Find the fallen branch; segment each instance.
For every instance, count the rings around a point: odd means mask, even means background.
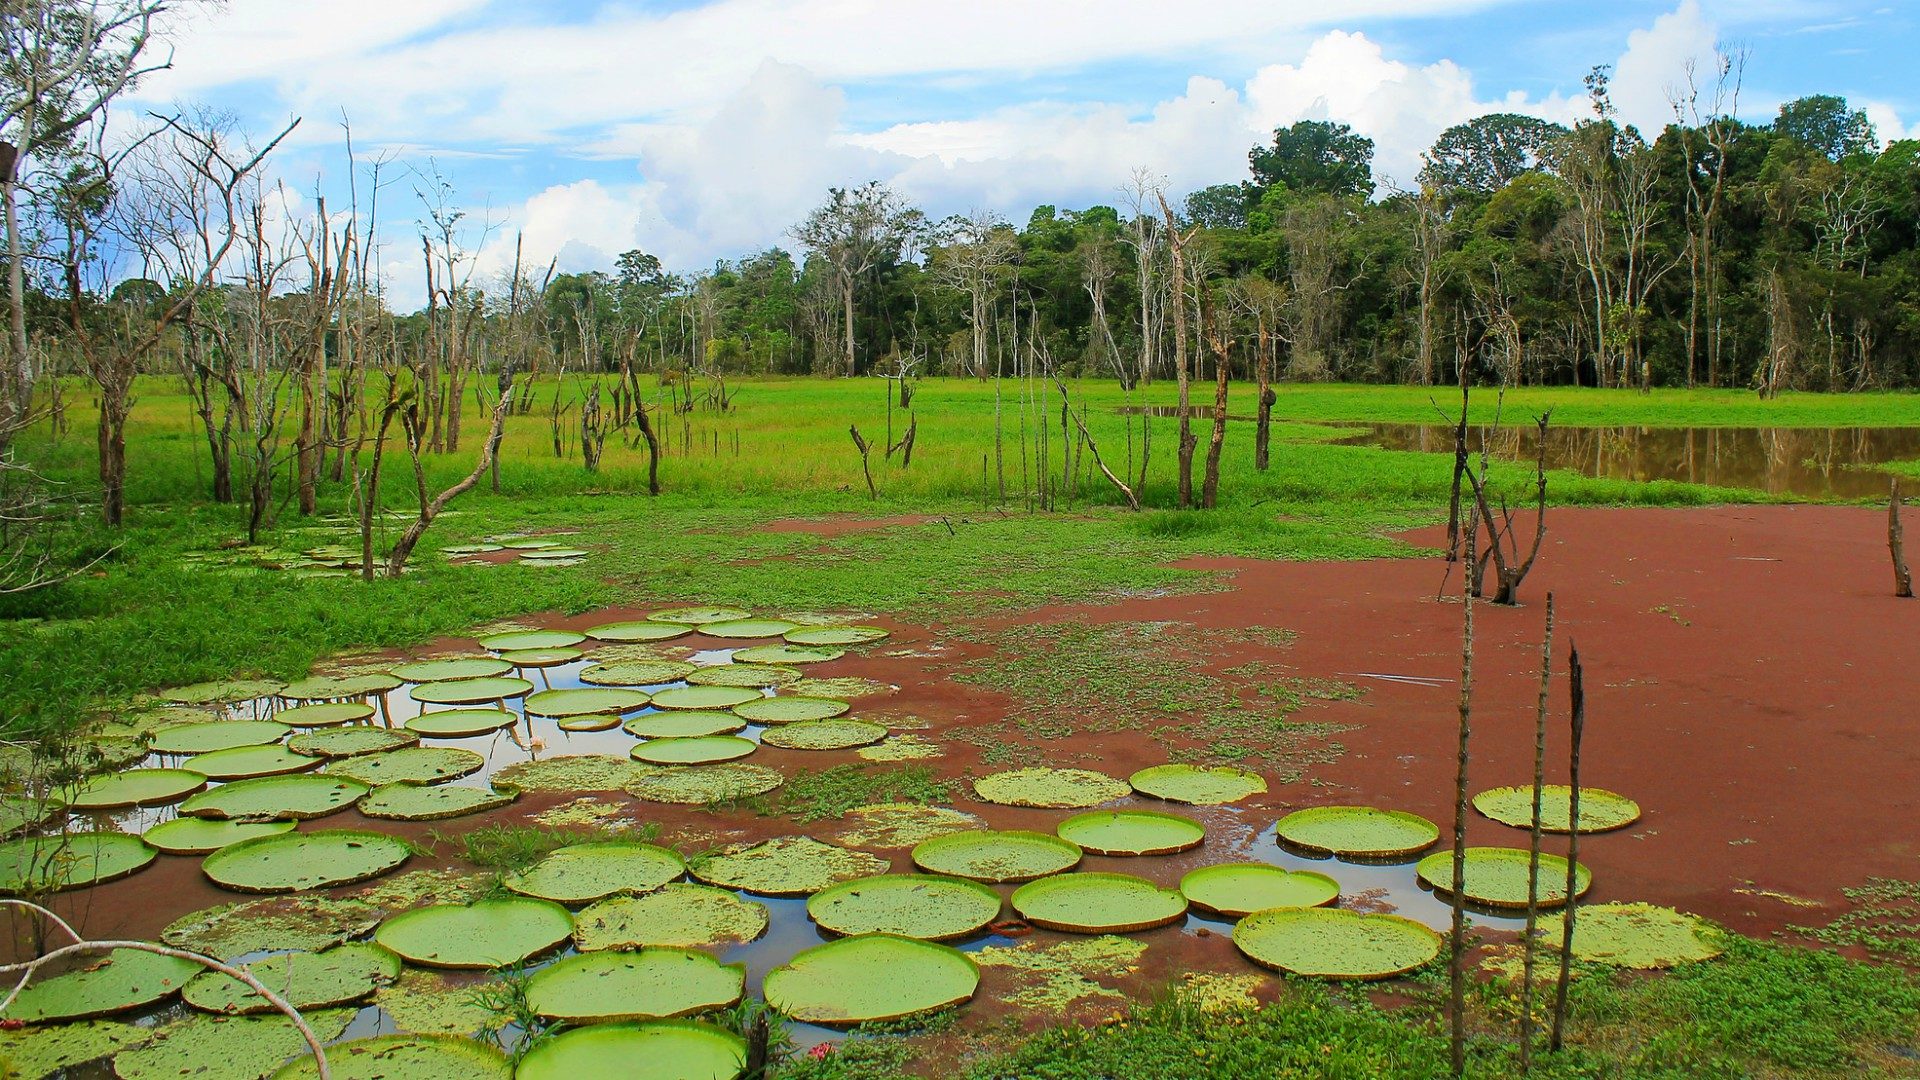
[[[871,473],[869,457],[870,451],[870,445],[858,430],[857,425],[851,425],[849,430],[852,439],[860,455],[863,472],[870,494],[870,498],[877,501],[877,490]]]
[[[1086,446],[1092,453],[1096,466],[1103,475],[1125,498],[1131,510],[1136,511],[1141,510],[1141,505],[1134,489],[1116,475],[1105,464],[1095,441],[1086,423],[1083,415],[1073,415]],[[1068,388],[1056,374],[1054,380],[1062,396],[1064,408],[1068,403]]]

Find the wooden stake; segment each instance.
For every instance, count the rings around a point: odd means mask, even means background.
[[[1552,1050],[1558,1052],[1563,1046],[1564,1022],[1571,973],[1572,950],[1577,912],[1575,891],[1577,886],[1580,793],[1579,765],[1584,725],[1584,695],[1582,670],[1576,644],[1571,650],[1569,669],[1571,705],[1570,732],[1570,826],[1567,876],[1560,961],[1550,1044]]]
[[[1452,1075],[1457,1079],[1465,1076],[1465,973],[1463,965],[1465,950],[1465,868],[1470,749],[1474,624],[1474,584],[1469,576],[1463,595],[1463,630],[1454,826],[1452,841],[1450,952],[1450,995],[1451,1055]],[[1465,536],[1467,565],[1474,565],[1478,508],[1470,508]]]
[[[1903,544],[1903,526],[1901,518],[1903,501],[1899,479],[1891,480],[1891,491],[1889,507],[1889,546],[1893,564],[1895,587],[1894,596],[1902,598],[1914,597],[1912,577],[1905,559]]]
[[[1554,598],[1550,592],[1546,599],[1546,624],[1541,653],[1541,670],[1537,703],[1533,790],[1529,856],[1528,891],[1525,932],[1523,939],[1523,973],[1521,998],[1520,1063],[1523,1076],[1530,1075],[1534,1026],[1532,1012],[1538,906],[1539,870],[1543,828],[1542,822],[1546,736],[1552,663],[1552,645],[1554,626]]]

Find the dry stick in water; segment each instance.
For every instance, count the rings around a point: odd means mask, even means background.
[[[1463,964],[1465,949],[1465,879],[1466,825],[1468,798],[1474,627],[1474,583],[1470,572],[1463,593],[1463,629],[1455,809],[1452,848],[1450,951],[1449,955],[1450,983],[1451,1064],[1453,1077],[1459,1078],[1465,1075],[1465,975]],[[1478,508],[1470,507],[1465,537],[1467,566],[1474,566]]]
[[[1584,698],[1582,670],[1576,643],[1571,650],[1569,669],[1571,705],[1570,734],[1570,807],[1568,864],[1560,961],[1550,1045],[1556,1053],[1563,1045],[1564,1020],[1571,974],[1571,963],[1577,908],[1575,891],[1577,885],[1580,796],[1579,764],[1584,726]]]
[[[1899,479],[1891,480],[1891,489],[1889,509],[1889,544],[1894,572],[1895,589],[1894,596],[1902,598],[1914,597],[1911,575],[1904,554],[1901,510],[1903,502]]]
[[[1552,646],[1555,608],[1553,594],[1549,592],[1546,599],[1546,624],[1541,653],[1541,671],[1537,705],[1526,921],[1523,943],[1523,969],[1520,1036],[1520,1062],[1523,1075],[1530,1075],[1534,1024],[1532,1009],[1538,911],[1539,870],[1543,828],[1542,822],[1546,736],[1552,661]]]

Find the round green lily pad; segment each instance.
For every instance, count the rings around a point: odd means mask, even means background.
[[[721,664],[698,668],[685,677],[689,685],[702,686],[723,686],[758,689],[774,688],[789,685],[801,679],[801,674],[797,669],[775,666],[747,664]]]
[[[544,791],[582,792],[619,790],[648,777],[653,771],[624,757],[617,758],[606,755],[575,755],[520,762],[493,773],[493,783],[496,788],[527,792]]]
[[[590,554],[586,549],[563,547],[549,547],[520,552],[519,559],[536,562],[570,560],[578,559]]]
[[[628,733],[642,739],[697,737],[738,733],[746,727],[746,721],[731,712],[700,710],[676,710],[646,713],[627,720],[624,726]]]
[[[1330,904],[1338,898],[1340,886],[1333,878],[1311,871],[1292,871],[1266,863],[1248,862],[1202,867],[1189,872],[1181,879],[1180,889],[1194,908],[1236,918],[1256,911],[1280,907],[1315,907]]]
[[[298,754],[329,758],[348,757],[389,751],[416,745],[420,736],[412,731],[377,727],[348,727],[305,732],[288,740],[288,749]]]
[[[891,849],[907,848],[936,837],[983,828],[983,821],[974,815],[944,807],[922,805],[915,803],[881,803],[854,807],[841,816],[842,826],[830,840],[851,847]]]
[[[775,770],[743,762],[725,762],[711,765],[675,767],[646,767],[634,762],[634,767],[647,770],[629,780],[624,788],[628,793],[647,801],[685,805],[699,805],[748,798],[775,790],[784,782],[784,776]]]
[[[91,778],[68,795],[69,809],[81,812],[138,806],[158,806],[176,802],[205,787],[208,779],[206,774],[185,769],[147,768],[105,774]]]
[[[686,863],[676,852],[650,844],[632,841],[604,841],[571,845],[556,849],[525,870],[505,877],[503,884],[513,892],[567,904],[581,904],[618,893],[647,893],[679,878],[686,870]]]
[[[44,823],[65,812],[65,803],[50,792],[37,796],[15,795],[0,795],[0,836],[6,836]]]
[[[321,817],[348,809],[371,789],[369,785],[345,777],[316,775],[290,775],[236,781],[191,797],[180,805],[180,814],[218,818],[282,819],[301,820]]]
[[[276,695],[286,700],[310,702],[363,697],[396,689],[402,684],[402,679],[382,672],[362,675],[313,677],[288,684]]]
[[[474,969],[497,968],[521,962],[554,949],[572,934],[572,919],[565,908],[554,902],[526,897],[510,897],[467,904],[438,904],[414,909],[385,920],[375,933],[375,941],[413,963],[428,967]]]
[[[473,543],[467,544],[448,545],[440,549],[443,554],[462,555],[468,555],[493,552],[503,550],[503,545],[491,543]]]
[[[226,704],[273,696],[285,687],[284,683],[272,680],[253,680],[237,679],[198,683],[161,692],[160,696],[165,700],[185,704]]]
[[[1506,908],[1525,908],[1528,902],[1529,852],[1524,849],[1491,847],[1469,847],[1465,853],[1463,894],[1468,901],[1489,907]],[[1539,857],[1536,895],[1541,907],[1559,907],[1566,902],[1567,862],[1563,857],[1542,852]],[[1440,851],[1421,859],[1416,868],[1420,879],[1438,892],[1450,892],[1452,887],[1452,851]],[[1582,865],[1576,872],[1575,897],[1584,894],[1591,884],[1591,873]]]
[[[392,669],[394,675],[408,682],[419,683],[447,682],[503,676],[514,670],[510,662],[491,657],[459,657],[420,661],[399,665]]]
[[[1136,856],[1168,854],[1188,850],[1201,844],[1205,835],[1205,828],[1198,822],[1183,816],[1152,811],[1124,810],[1120,811],[1094,811],[1070,816],[1057,826],[1057,835],[1088,852],[1113,856]]]
[[[139,763],[148,756],[148,747],[144,738],[132,737],[100,736],[96,735],[81,741],[79,758],[91,772],[111,771],[131,767]]]
[[[972,781],[976,796],[986,802],[1006,805],[1053,808],[1082,808],[1095,806],[1128,795],[1131,790],[1128,784],[1098,772],[1076,769],[1040,768],[1019,769],[992,774]]]
[[[448,819],[496,809],[514,802],[515,794],[450,784],[425,785],[412,783],[391,783],[376,788],[361,801],[358,811],[367,817],[392,820],[419,821]]]
[[[1366,859],[1384,859],[1409,856],[1425,850],[1439,839],[1439,828],[1432,821],[1412,813],[1361,806],[1322,806],[1296,811],[1281,819],[1276,828],[1278,840],[1305,851]]]
[[[726,607],[700,607],[696,606],[667,609],[647,615],[647,621],[699,626],[709,623],[731,621],[749,618],[751,613],[742,609]]]
[[[796,696],[761,697],[756,697],[732,706],[734,712],[752,722],[767,725],[795,723],[836,718],[849,711],[850,706],[847,702],[833,699]]]
[[[602,951],[567,957],[533,974],[526,986],[528,1004],[543,1017],[578,1024],[679,1017],[728,1007],[740,1001],[744,991],[744,965],[721,963],[711,955],[696,950],[656,948],[636,952]]]
[[[107,1019],[90,1019],[51,1025],[42,1025],[10,1030],[0,1027],[0,1059],[8,1068],[8,1076],[39,1079],[62,1074],[64,1070],[99,1060],[125,1048],[146,1042],[151,1036],[151,1028]]]
[[[574,688],[542,691],[528,696],[524,702],[524,708],[529,715],[549,717],[566,717],[584,715],[625,713],[644,707],[649,702],[649,695],[642,690],[613,688]]]
[[[514,726],[521,718],[514,713],[497,709],[457,709],[416,715],[406,721],[404,728],[426,738],[458,739],[483,735]]]
[[[968,956],[949,946],[890,934],[871,934],[845,938],[801,951],[787,963],[768,972],[762,985],[768,1003],[790,1018],[811,1023],[843,1025],[892,1020],[959,1004],[970,999],[978,987],[979,969]]]
[[[736,619],[710,622],[700,625],[699,630],[705,636],[734,639],[776,638],[796,628],[798,624],[776,619]]]
[[[563,648],[576,646],[585,640],[585,635],[567,631],[520,631],[493,635],[478,639],[480,645],[490,650],[498,652],[537,649]]]
[[[1397,915],[1364,913],[1328,907],[1283,907],[1254,912],[1238,921],[1232,939],[1241,952],[1260,965],[1296,974],[1338,979],[1367,980],[1387,978],[1419,968],[1439,954],[1441,936],[1418,922]]]
[[[535,1046],[521,1062],[515,1075],[518,1080],[702,1080],[737,1077],[745,1066],[747,1047],[742,1037],[712,1025],[689,1021],[666,1020],[643,1023],[599,1024],[568,1030]]]
[[[1012,830],[955,832],[925,840],[912,848],[911,857],[916,865],[932,873],[962,877],[990,883],[1026,882],[1068,870],[1080,863],[1083,853],[1077,845],[1053,835],[1030,831]]]
[[[845,655],[845,649],[785,644],[774,645],[770,644],[753,646],[737,650],[731,655],[734,662],[773,665],[813,664],[833,661]]]
[[[409,967],[396,982],[376,992],[375,1003],[399,1032],[470,1037],[476,1033],[493,1034],[505,1026],[506,1017],[486,1007],[470,981],[462,977]]]
[[[557,729],[568,732],[593,732],[610,730],[621,725],[621,717],[617,714],[584,714],[561,718],[555,721]]]
[[[660,765],[687,765],[710,764],[735,760],[752,754],[758,747],[752,740],[733,735],[713,735],[709,736],[660,738],[642,742],[631,749],[630,756],[637,761]]]
[[[285,725],[271,721],[216,721],[173,725],[155,730],[148,747],[153,753],[172,754],[195,754],[242,747],[275,744],[291,730]]]
[[[80,888],[115,880],[139,871],[153,861],[159,853],[137,836],[114,832],[82,832],[57,835],[24,837],[0,843],[0,895],[17,895]]]
[[[1155,928],[1177,921],[1187,912],[1188,902],[1177,890],[1165,889],[1145,879],[1126,874],[1074,872],[1037,879],[1020,886],[1011,897],[1011,905],[1028,922],[1044,928],[1076,933],[1125,933]]]
[[[374,715],[375,706],[362,702],[324,702],[297,706],[280,710],[274,715],[277,721],[292,727],[323,727],[364,720]]]
[[[247,840],[290,832],[297,826],[293,821],[250,822],[179,817],[150,828],[141,837],[150,845],[168,854],[204,854]]]
[[[227,846],[205,857],[201,870],[218,885],[235,891],[254,893],[282,893],[330,887],[369,880],[396,869],[408,859],[412,851],[405,841],[385,834],[355,830],[323,830],[262,837]]]
[[[847,749],[872,745],[887,737],[888,729],[878,724],[846,719],[830,719],[799,722],[769,729],[761,740],[767,745],[788,749],[826,751]]]
[[[513,677],[488,677],[416,685],[408,692],[414,700],[427,704],[471,705],[523,697],[533,689],[533,684],[525,679]]]
[[[210,779],[226,781],[275,776],[312,770],[323,762],[320,757],[296,752],[285,745],[268,745],[239,747],[196,755],[184,759],[183,766]]]
[[[769,928],[769,913],[765,904],[741,898],[730,890],[687,882],[670,882],[655,891],[636,896],[612,896],[588,906],[575,917],[574,942],[582,952],[660,946],[687,948],[755,941]]]
[[[300,1010],[359,1002],[399,976],[402,966],[400,958],[377,945],[352,942],[319,952],[298,951],[278,954],[243,966],[248,972]],[[190,979],[182,993],[187,1004],[204,1011],[233,1015],[269,1012],[277,1007],[236,978],[208,970]]]
[[[884,933],[935,941],[965,937],[980,930],[999,916],[1002,904],[1000,895],[986,885],[960,878],[915,874],[887,874],[840,883],[811,895],[807,905],[808,916],[822,928],[841,935]]]
[[[882,873],[888,868],[888,860],[868,853],[839,847],[802,836],[780,837],[752,845],[723,849],[722,853],[695,860],[689,867],[694,878],[706,883],[768,896],[803,896],[841,882]]]
[[[694,632],[690,625],[648,620],[604,624],[586,629],[585,635],[598,641],[621,643],[638,643],[663,641],[685,636]]]
[[[871,643],[883,640],[891,634],[883,628],[869,626],[806,626],[787,631],[783,637],[787,643],[804,646],[845,646]]]
[[[743,703],[760,700],[762,695],[756,690],[747,688],[687,686],[658,691],[652,695],[652,705],[661,709],[711,710],[732,708]]]
[[[451,747],[411,747],[388,752],[333,760],[324,767],[324,774],[351,778],[372,786],[394,783],[431,784],[459,778],[477,771],[485,765],[485,759],[479,754],[466,749]]]
[[[1626,827],[1640,818],[1640,807],[1635,801],[1608,790],[1582,787],[1580,801],[1580,832],[1585,833],[1605,832]],[[1475,809],[1490,819],[1519,828],[1531,828],[1534,789],[1526,786],[1496,788],[1478,793],[1471,800]],[[1571,787],[1564,785],[1546,785],[1542,788],[1541,827],[1544,832],[1563,834],[1571,832]]]
[[[113,1074],[122,1080],[257,1080],[284,1059],[308,1051],[307,1042],[283,1015],[277,1013],[254,1016],[228,1017],[201,1013],[156,1029],[139,1029],[152,1035],[151,1041],[118,1053],[113,1060]],[[340,1037],[357,1011],[350,1009],[318,1010],[303,1017],[324,1043]]]
[[[334,1080],[509,1080],[515,1073],[509,1058],[496,1047],[469,1038],[447,1035],[421,1034],[393,1034],[335,1044],[326,1048],[329,1071]],[[272,1074],[272,1080],[316,1080],[320,1076],[315,1060],[310,1056],[295,1059]]]
[[[179,991],[202,968],[197,962],[124,947],[93,959],[88,966],[37,981],[20,992],[6,1012],[7,1019],[36,1023],[86,1019],[140,1009],[161,1002]]]
[[[582,651],[572,648],[550,648],[548,649],[529,649],[505,651],[499,654],[501,659],[510,663],[517,668],[544,668],[560,666],[580,660],[585,655]]]
[[[1231,767],[1170,764],[1141,770],[1130,777],[1129,782],[1136,792],[1163,800],[1198,805],[1217,805],[1231,803],[1268,790],[1267,782],[1257,773]]]
[[[516,534],[495,538],[495,542],[505,549],[514,550],[537,550],[562,546],[560,541],[539,537],[533,537]]]
[[[680,681],[697,670],[696,665],[677,661],[637,660],[597,664],[584,669],[579,676],[583,683],[600,686],[654,686]]]
[[[1643,903],[1611,903],[1582,906],[1578,909],[1572,946],[1573,955],[1583,961],[1639,970],[1661,969],[1712,958],[1724,951],[1722,932],[1698,917],[1669,908]],[[1564,913],[1543,918],[1539,927],[1545,941],[1556,947],[1564,935]]]

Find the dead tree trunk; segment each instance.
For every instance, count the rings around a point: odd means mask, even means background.
[[[1450,996],[1449,1003],[1451,1067],[1456,1080],[1465,1076],[1465,1013],[1466,975],[1464,966],[1466,918],[1465,905],[1465,872],[1471,727],[1475,584],[1470,574],[1463,591],[1463,641],[1458,713],[1457,765],[1451,862],[1451,909],[1449,955]],[[1470,509],[1465,534],[1467,566],[1474,564],[1477,523],[1473,520],[1477,512]]]
[[[1537,702],[1533,789],[1528,871],[1528,893],[1524,936],[1521,997],[1520,1063],[1523,1076],[1530,1074],[1534,1035],[1533,1000],[1535,962],[1537,949],[1536,936],[1539,905],[1539,870],[1542,841],[1546,736],[1549,708],[1554,620],[1554,596],[1549,592],[1546,601],[1546,624],[1541,653],[1541,672]]]
[[[1577,913],[1576,895],[1578,864],[1579,813],[1581,792],[1579,774],[1581,743],[1584,731],[1584,700],[1583,675],[1576,642],[1571,649],[1569,668],[1571,707],[1570,730],[1570,792],[1569,843],[1563,927],[1550,1042],[1551,1049],[1557,1053],[1563,1046],[1564,1024],[1571,974],[1572,951]]]
[[[1185,296],[1185,246],[1193,234],[1181,235],[1169,206],[1161,195],[1160,205],[1168,227],[1174,281],[1172,290],[1175,324],[1175,363],[1178,388],[1178,419],[1179,441],[1177,452],[1178,507],[1182,509],[1190,508],[1193,502],[1192,481],[1192,462],[1197,443],[1191,422],[1187,311]]]
[[[451,501],[475,486],[490,467],[500,431],[504,424],[513,397],[510,384],[501,394],[492,414],[491,427],[475,467],[467,476],[429,501],[424,498],[424,470],[421,458],[423,433],[422,424],[417,412],[409,413],[407,437],[417,485],[423,496],[416,520],[411,523],[389,554],[386,573],[391,578],[401,574],[412,550],[436,517]]]
[[[1889,546],[1893,566],[1895,587],[1894,596],[1902,598],[1914,597],[1912,579],[1904,553],[1901,511],[1903,502],[1899,479],[1893,479],[1891,483],[1891,491],[1889,509]]]
[[[870,445],[858,430],[857,425],[852,425],[850,429],[851,438],[860,456],[863,472],[870,495],[870,499],[877,500],[877,490],[870,470]]]
[[[1216,380],[1210,441],[1204,469],[1202,495],[1202,508],[1212,509],[1216,506],[1219,481],[1219,471],[1227,420],[1229,388],[1231,341],[1225,325],[1214,325],[1208,293],[1203,283],[1201,289],[1201,327],[1216,358]]]
[[[1256,423],[1255,465],[1257,470],[1266,471],[1269,466],[1269,458],[1271,418],[1276,396],[1271,386],[1273,364],[1271,331],[1263,320],[1259,328],[1258,354],[1256,375],[1258,397]]]

